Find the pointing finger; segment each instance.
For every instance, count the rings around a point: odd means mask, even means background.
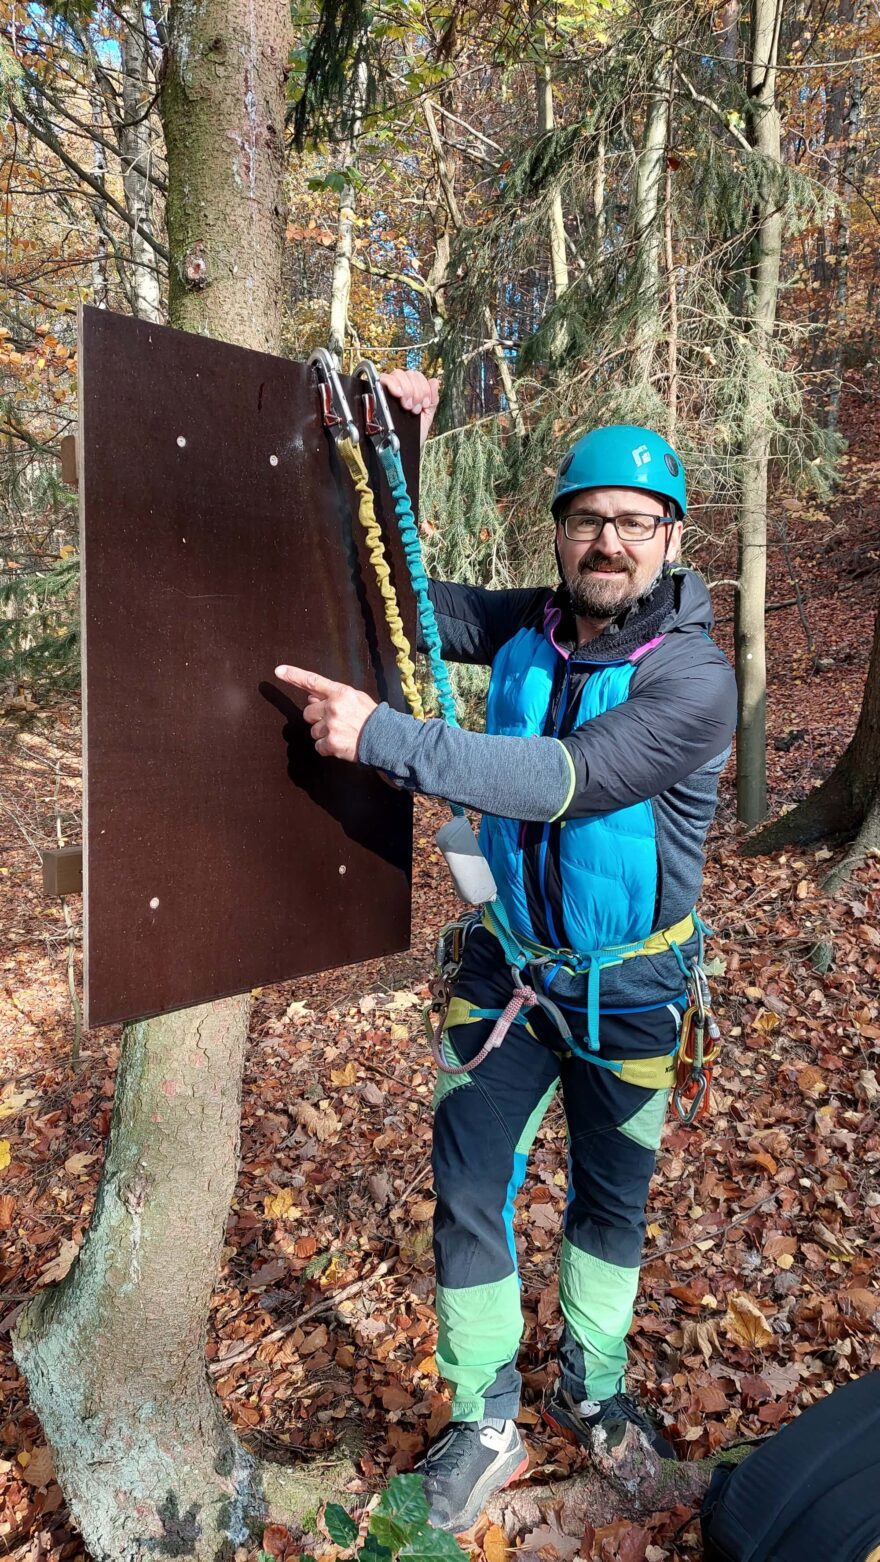
[[[275,667],[275,674],[279,679],[320,698],[325,697],[336,691],[339,686],[335,681],[329,679],[318,673],[293,666],[283,664]]]

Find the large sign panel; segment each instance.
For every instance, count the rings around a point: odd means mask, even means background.
[[[79,475],[82,538],[85,770],[84,870],[87,1025],[151,1015],[405,948],[409,942],[412,828],[411,801],[368,769],[318,757],[292,692],[273,681],[279,661],[314,668],[404,708],[379,592],[362,540],[351,483],[323,426],[314,373],[306,366],[86,307],[81,317]],[[410,639],[415,618],[391,503],[372,462],[385,542]],[[416,498],[418,459],[417,419],[396,412],[410,490]],[[353,406],[361,400],[346,380]]]

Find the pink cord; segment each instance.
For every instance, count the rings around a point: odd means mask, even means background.
[[[446,1063],[442,1055],[442,1038],[445,1021],[445,1013],[432,1032],[432,1055],[439,1070],[448,1075],[457,1075],[470,1072],[480,1065],[491,1051],[501,1045],[511,1025],[517,1018],[522,1007],[531,1008],[540,1001],[532,987],[522,986],[515,989],[506,1007],[497,1020],[484,1046],[470,1062],[454,1066]]]

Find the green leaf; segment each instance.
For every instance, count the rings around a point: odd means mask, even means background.
[[[329,1535],[334,1544],[342,1548],[348,1548],[353,1545],[357,1538],[359,1533],[357,1524],[340,1504],[330,1503],[324,1509],[324,1521]]]
[[[403,1525],[416,1529],[428,1521],[429,1506],[424,1489],[424,1478],[420,1473],[393,1476],[373,1513],[391,1516]]]
[[[371,1531],[367,1536],[363,1544],[356,1555],[356,1562],[391,1562],[392,1552],[373,1535],[371,1526]]]
[[[425,1525],[415,1534],[399,1552],[398,1562],[461,1562],[462,1556],[466,1555],[452,1534],[436,1529],[429,1525]]]
[[[703,971],[708,976],[720,976],[726,974],[726,960],[721,956],[717,956],[703,966]]]
[[[369,1523],[369,1533],[389,1556],[400,1549],[412,1535],[412,1529],[408,1526],[401,1526],[397,1521],[386,1514],[382,1514],[377,1511],[371,1515]]]

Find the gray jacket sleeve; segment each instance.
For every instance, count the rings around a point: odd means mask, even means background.
[[[495,736],[451,728],[439,720],[422,723],[383,704],[370,716],[361,734],[358,758],[383,770],[409,788],[501,816],[532,822],[605,813],[660,795],[723,753],[729,745],[736,723],[736,689],[733,673],[725,657],[709,639],[695,635],[670,635],[661,651],[640,665],[625,703],[589,721],[565,738]]]
[[[734,673],[724,654],[706,636],[671,634],[655,657],[647,657],[636,671],[627,701],[584,724],[562,740],[574,766],[575,778],[571,798],[564,810],[564,817],[576,818],[610,812],[665,793],[728,749],[736,726],[737,697]]]
[[[573,765],[562,743],[552,738],[521,738],[491,735],[452,728],[439,719],[423,723],[382,703],[370,716],[362,731],[358,748],[358,760],[382,769],[410,789],[436,796],[488,813],[530,821],[547,821],[563,811],[573,786]]]

